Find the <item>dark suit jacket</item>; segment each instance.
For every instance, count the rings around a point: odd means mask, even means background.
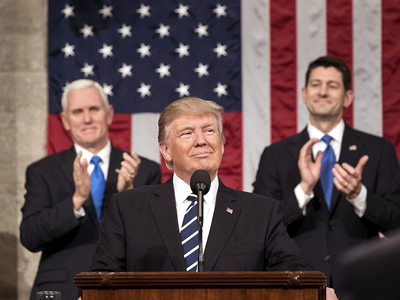
[[[400,295],[400,286],[399,282],[400,266],[399,254],[400,252],[400,231],[391,232],[389,238],[369,240],[347,250],[339,258],[338,263],[340,275],[337,286],[335,290],[340,300],[374,300],[378,299],[391,300],[398,300]]]
[[[113,195],[104,221],[101,225],[99,243],[91,267],[91,271],[185,271],[185,265],[178,225],[173,185],[171,177],[166,183],[158,186],[148,186]],[[299,250],[294,241],[290,239],[282,222],[282,216],[279,206],[279,202],[261,196],[234,190],[226,187],[220,182],[212,224],[204,253],[205,271],[246,271],[269,270],[311,270],[310,266],[304,261]],[[230,208],[233,212],[229,213],[226,208]]]
[[[391,143],[384,139],[354,130],[346,125],[343,138],[339,163],[346,162],[353,166],[357,165],[359,159],[364,155],[369,155],[369,159],[364,168],[362,175],[362,183],[367,187],[367,208],[363,217],[359,218],[355,213],[353,207],[334,186],[331,208],[328,212],[320,182],[314,188],[314,197],[307,206],[306,216],[303,216],[293,190],[300,181],[300,173],[297,165],[300,149],[310,139],[306,129],[298,134],[273,144],[264,149],[259,166],[253,192],[280,200],[284,216],[284,221],[290,236],[294,238],[301,249],[306,259],[311,262],[316,269],[325,273],[328,279],[328,285],[332,287],[331,276],[335,283],[335,260],[340,252],[360,242],[377,235],[379,231],[384,232],[400,225],[400,170],[395,151]]]
[[[32,252],[43,251],[38,271],[31,294],[31,300],[35,299],[36,292],[40,290],[56,290],[61,292],[63,300],[77,299],[77,290],[72,278],[78,273],[89,269],[92,258],[98,238],[98,229],[99,225],[91,197],[84,204],[86,215],[83,219],[77,219],[74,214],[72,196],[75,190],[73,178],[73,161],[77,155],[73,147],[69,149],[47,157],[29,166],[26,173],[26,186],[25,203],[22,209],[23,217],[20,227],[20,235],[21,243]],[[116,185],[118,175],[114,169],[120,168],[123,151],[111,147],[110,162],[103,203],[103,212],[108,205],[110,196],[117,191]],[[158,184],[161,180],[161,174],[159,165],[141,156],[141,164],[137,175],[134,180],[135,187],[150,184]]]

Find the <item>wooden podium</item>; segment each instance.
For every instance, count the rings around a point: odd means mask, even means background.
[[[323,273],[316,271],[300,271],[298,272],[201,272],[197,273],[177,272],[85,272],[75,275],[74,282],[80,291],[82,300],[193,300],[200,300],[259,300],[263,299],[274,300],[326,300],[326,277]]]

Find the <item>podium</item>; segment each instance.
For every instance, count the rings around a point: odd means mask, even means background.
[[[286,272],[277,271],[271,272],[264,272],[201,272],[197,273],[185,272],[84,272],[76,275],[74,281],[80,292],[82,300],[186,300],[218,300],[222,299],[231,300],[281,300],[326,300],[326,277],[323,273],[316,271],[308,271]]]

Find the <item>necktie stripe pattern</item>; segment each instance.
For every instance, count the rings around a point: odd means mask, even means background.
[[[96,156],[93,156],[90,162],[94,164],[94,169],[91,175],[91,193],[98,220],[100,220],[101,216],[102,201],[103,199],[105,187],[105,180],[104,175],[99,165],[100,162],[102,161],[100,157]]]
[[[320,179],[324,194],[328,209],[330,209],[333,186],[333,175],[332,170],[336,162],[336,159],[332,148],[330,144],[332,137],[328,135],[324,135],[321,140],[325,142],[328,145],[323,153],[321,170]]]
[[[190,272],[196,272],[197,270],[199,253],[198,234],[197,206],[197,196],[191,195],[186,199],[191,202],[187,209],[183,220],[181,232],[182,244],[184,253],[184,257],[186,266],[186,270]]]

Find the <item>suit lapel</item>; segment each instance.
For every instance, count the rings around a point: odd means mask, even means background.
[[[166,247],[170,258],[175,269],[175,271],[185,271],[184,253],[181,245],[176,208],[174,190],[172,180],[172,176],[167,182],[163,184],[155,191],[154,195],[149,202],[154,218],[156,224]]]
[[[205,250],[204,254],[205,268],[206,271],[212,271],[218,259],[234,229],[241,211],[241,207],[237,205],[235,197],[229,192],[230,190],[219,180],[219,189],[217,195],[216,204],[211,227]],[[232,213],[228,212],[229,209]]]
[[[338,163],[341,164],[345,162],[349,164],[354,167],[357,165],[360,155],[362,149],[364,145],[360,142],[359,135],[355,130],[351,128],[346,124],[345,127],[342,143],[340,155]],[[337,190],[335,186],[334,186],[332,194],[332,202],[331,213],[339,200],[340,196],[342,195],[340,191]]]
[[[74,147],[72,147],[65,151],[61,157],[61,161],[60,167],[62,171],[74,190],[75,188],[73,177],[73,163],[76,156],[76,153]]]

